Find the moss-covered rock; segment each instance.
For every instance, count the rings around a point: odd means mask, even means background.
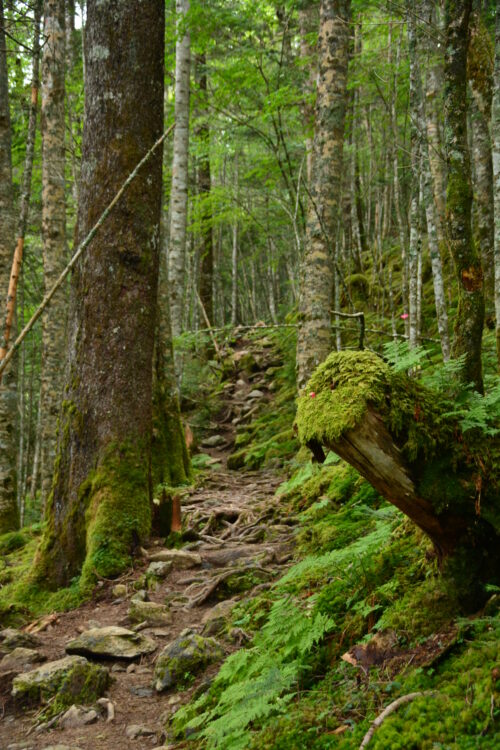
[[[110,677],[108,672],[104,667],[88,662],[84,657],[73,655],[56,661],[50,662],[34,670],[23,673],[14,678],[12,692],[13,697],[21,702],[37,703],[46,702],[57,695],[56,701],[58,709],[75,704],[88,704],[92,703],[105,692],[110,683]]]
[[[135,623],[145,622],[150,626],[162,626],[171,624],[172,620],[172,616],[167,606],[163,604],[149,601],[139,601],[135,599],[130,605],[128,612],[128,618],[130,622]]]
[[[153,639],[122,627],[116,626],[109,626],[100,628],[92,628],[84,632],[67,643],[65,651],[69,654],[85,655],[111,658],[134,659],[146,654],[152,653],[156,648],[156,644]]]
[[[202,671],[210,664],[223,658],[224,653],[220,645],[212,638],[207,638],[191,633],[186,633],[170,643],[162,650],[156,663],[154,678],[155,689],[159,692],[170,689],[177,684]]]

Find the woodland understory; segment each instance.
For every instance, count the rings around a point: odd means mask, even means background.
[[[0,750],[114,750],[141,747],[204,750],[448,750],[497,749],[500,736],[500,4],[486,0],[277,0],[86,0],[0,0],[0,294],[8,299],[0,317]]]

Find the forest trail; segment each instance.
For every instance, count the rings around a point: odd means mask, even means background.
[[[107,721],[107,705],[93,706],[96,716],[82,713],[75,719],[77,726],[64,726],[64,713],[46,723],[40,705],[27,709],[15,704],[9,693],[14,672],[0,675],[0,750],[44,750],[53,746],[66,746],[72,750],[123,750],[127,748],[154,748],[166,741],[165,727],[168,717],[197,690],[202,690],[219,667],[221,659],[194,678],[188,677],[188,689],[176,688],[157,693],[153,685],[155,664],[162,649],[187,631],[216,638],[226,656],[247,641],[244,629],[226,626],[231,607],[246,596],[271,585],[276,576],[282,574],[292,556],[294,519],[283,515],[275,490],[283,478],[278,471],[266,469],[258,471],[231,471],[226,468],[227,458],[234,444],[235,423],[256,407],[256,399],[266,402],[265,381],[260,373],[246,377],[237,372],[224,390],[221,410],[202,446],[212,465],[201,486],[190,489],[183,498],[182,511],[185,524],[184,538],[192,539],[182,548],[192,554],[191,561],[173,562],[173,567],[164,578],[146,574],[152,562],[161,568],[161,558],[170,554],[163,546],[163,539],[153,538],[136,562],[134,570],[115,581],[101,581],[93,600],[73,611],[45,617],[25,627],[37,636],[36,650],[47,662],[64,658],[66,643],[88,629],[121,626],[153,638],[156,644],[154,653],[132,660],[87,658],[106,666],[114,681],[104,695],[112,704],[115,719]],[[167,608],[166,623],[156,623],[130,618],[131,598],[138,595]],[[262,389],[257,397],[247,398],[258,387]],[[78,724],[91,717],[92,723]]]

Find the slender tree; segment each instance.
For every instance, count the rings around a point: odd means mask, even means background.
[[[312,177],[304,253],[301,263],[300,320],[297,345],[297,371],[299,388],[304,386],[313,369],[326,357],[331,348],[331,315],[335,245],[343,163],[344,126],[347,100],[347,69],[348,65],[350,4],[349,0],[322,0],[320,7],[320,26],[318,46],[319,68],[315,122]]]
[[[54,485],[47,509],[47,528],[33,569],[38,579],[53,588],[65,584],[82,571],[81,587],[92,585],[96,575],[113,576],[125,567],[135,546],[147,535],[150,526],[153,347],[159,258],[162,162],[160,149],[131,183],[74,270],[68,372]],[[126,178],[161,133],[163,117],[164,4],[158,0],[116,0],[112,3],[88,0],[85,44],[86,84],[82,174],[77,237],[83,239]]]
[[[467,139],[467,56],[469,23],[472,0],[446,0],[446,16],[445,23],[447,32],[445,74],[445,142],[447,154],[448,176],[446,212],[448,239],[455,266],[458,286],[458,306],[455,324],[452,354],[454,358],[464,355],[462,378],[466,383],[473,383],[478,392],[483,390],[481,351],[484,310],[483,275],[480,258],[472,238],[471,219],[472,192],[469,151]]]
[[[64,268],[66,251],[65,155],[65,0],[44,0],[44,48],[42,62],[42,216],[44,285],[46,292],[50,289]],[[56,446],[57,423],[62,394],[62,372],[61,363],[64,359],[66,312],[66,297],[60,294],[43,316],[43,340],[41,384],[42,412],[41,477],[42,499],[45,505],[51,490]]]
[[[168,250],[168,273],[170,285],[171,326],[174,337],[181,333],[183,324],[185,285],[185,268],[187,211],[188,201],[188,161],[189,127],[190,73],[190,34],[186,24],[186,16],[189,10],[189,0],[176,0],[177,26],[175,91],[175,125],[173,151],[172,180],[170,199],[170,226]]]
[[[3,325],[4,307],[3,302],[7,296],[11,269],[15,226],[12,183],[11,148],[11,125],[9,105],[7,57],[3,0],[0,0],[0,291],[2,302],[1,313]],[[0,389],[0,534],[17,528],[19,524],[19,517],[17,505],[16,438],[16,368],[13,367],[4,375]],[[4,339],[3,329],[0,335]]]

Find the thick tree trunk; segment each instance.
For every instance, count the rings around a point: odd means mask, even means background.
[[[458,285],[458,304],[452,349],[452,357],[466,356],[461,376],[465,383],[473,383],[477,391],[483,391],[481,351],[484,311],[483,275],[480,258],[472,238],[471,217],[472,193],[469,150],[467,140],[467,84],[466,77],[469,22],[472,0],[446,0],[446,22],[445,106],[446,125],[445,129],[448,170],[447,201],[446,212],[448,239],[455,266]]]
[[[68,377],[60,429],[56,476],[46,515],[47,526],[34,567],[34,575],[48,586],[58,588],[82,572],[80,586],[85,591],[98,576],[114,576],[129,564],[132,551],[149,533],[151,517],[151,454],[153,350],[158,272],[162,183],[162,159],[159,151],[129,186],[74,269]],[[83,239],[126,179],[163,130],[163,57],[164,7],[158,0],[116,0],[113,4],[90,0],[87,5],[86,47],[86,92],[81,193],[77,236]]]
[[[177,24],[178,39],[176,46],[175,103],[175,126],[173,148],[172,181],[170,197],[170,226],[168,250],[168,274],[170,286],[170,306],[172,333],[175,338],[182,332],[183,326],[185,291],[185,274],[186,236],[188,193],[189,108],[190,88],[190,34],[186,27],[186,15],[189,10],[189,0],[176,0]],[[183,30],[185,35],[181,36]]]
[[[314,368],[325,358],[331,349],[332,337],[330,313],[332,301],[335,243],[340,199],[345,116],[347,100],[347,74],[349,47],[350,0],[322,0],[320,5],[319,64],[313,158],[313,176],[311,185],[304,253],[301,261],[300,324],[298,331],[297,360],[298,386],[303,387]]]
[[[65,267],[66,246],[65,168],[65,0],[44,0],[44,49],[42,63],[42,215],[44,287],[46,294]],[[62,372],[61,363],[64,359],[67,306],[65,295],[58,295],[50,307],[44,312],[42,320],[42,437],[41,472],[42,502],[46,504],[52,485],[59,412],[62,399]]]
[[[9,106],[6,43],[4,28],[3,0],[0,0],[0,293],[2,302],[1,311],[3,325],[4,301],[7,296],[11,269],[15,227],[12,184],[11,149],[11,127]],[[12,367],[4,375],[0,388],[0,534],[19,528],[19,518],[17,506],[16,447],[16,416],[17,408],[16,385],[16,368]],[[0,347],[3,347],[4,330],[0,334]]]
[[[494,80],[492,110],[492,121],[491,126],[492,130],[493,160],[495,232],[494,247],[495,305],[496,327],[496,341],[498,366],[500,370],[500,5],[498,5],[496,16]]]
[[[432,540],[442,567],[454,580],[465,609],[474,609],[484,600],[486,583],[497,584],[500,570],[500,530],[498,510],[498,493],[500,439],[490,437],[486,451],[484,436],[473,432],[462,433],[459,424],[445,414],[449,407],[440,404],[435,393],[427,390],[408,377],[393,373],[383,361],[370,351],[333,353],[316,371],[308,383],[307,392],[299,398],[297,416],[298,431],[301,442],[309,446],[319,460],[324,458],[323,448],[331,449],[356,468],[382,495],[416,523]]]

